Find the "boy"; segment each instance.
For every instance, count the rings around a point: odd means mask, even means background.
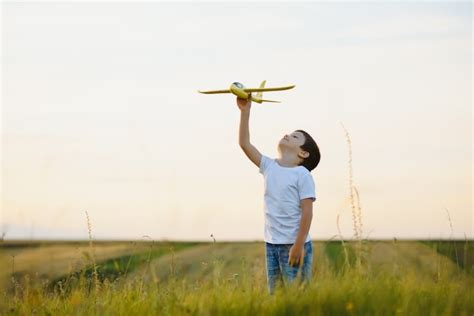
[[[301,283],[310,281],[312,276],[312,261],[313,253],[312,241],[309,233],[312,217],[312,204],[316,199],[314,182],[310,172],[317,166],[320,160],[320,154],[318,146],[311,136],[304,131],[297,130],[281,139],[278,145],[279,159],[272,159],[262,154],[250,143],[249,128],[249,120],[251,104],[251,100],[237,97],[237,104],[241,112],[239,135],[239,144],[246,155],[259,169],[265,180],[264,206],[265,218],[264,238],[266,246],[266,260],[267,286],[270,294],[274,293],[277,283],[292,283],[297,277],[298,271],[301,271]]]

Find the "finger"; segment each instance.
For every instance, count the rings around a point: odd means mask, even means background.
[[[288,263],[290,264],[288,265],[292,266],[290,267],[297,266],[300,264],[300,260],[296,258],[291,258]]]

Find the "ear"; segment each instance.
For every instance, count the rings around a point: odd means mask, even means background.
[[[305,159],[309,157],[310,156],[309,152],[305,151],[300,151],[298,155],[299,157]]]

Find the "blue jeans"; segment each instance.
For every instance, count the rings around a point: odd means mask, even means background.
[[[313,248],[311,240],[304,244],[304,255],[302,267],[296,266],[290,266],[288,262],[289,258],[289,251],[293,244],[273,244],[266,242],[266,259],[267,281],[267,286],[270,294],[273,294],[276,286],[278,282],[289,284],[298,279],[298,272],[301,271],[299,280],[301,283],[310,281],[312,276]]]

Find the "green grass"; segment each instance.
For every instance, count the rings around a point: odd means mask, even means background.
[[[354,265],[356,260],[355,252],[352,247],[346,246],[347,254],[347,259],[344,250],[344,245],[339,241],[331,241],[326,243],[324,248],[326,256],[330,260],[332,268],[337,271],[340,271],[344,266],[346,264]]]
[[[32,286],[26,274],[14,286],[12,291],[2,291],[0,299],[0,315],[61,315],[65,314],[84,315],[470,315],[474,314],[473,274],[450,268],[454,264],[429,247],[417,242],[400,242],[368,242],[371,256],[367,255],[360,268],[355,268],[353,245],[346,243],[351,259],[349,265],[344,265],[344,252],[339,242],[315,242],[315,255],[313,281],[306,286],[295,283],[277,289],[274,296],[269,295],[266,286],[263,245],[259,243],[231,243],[188,246],[176,251],[172,261],[168,261],[170,255],[158,255],[154,258],[144,252],[135,258],[123,258],[119,261],[109,260],[103,263],[103,271],[116,268],[123,273],[128,261],[135,262],[133,272],[122,278],[101,278],[97,287],[88,273],[79,275],[76,283],[67,290],[63,287]],[[154,279],[146,276],[153,273],[168,275],[166,279]],[[432,272],[429,268],[432,261],[440,261]],[[165,269],[170,262],[177,267]],[[445,273],[448,268],[451,272]]]
[[[179,251],[198,244],[199,243],[177,243],[171,246],[163,246],[159,245],[155,247],[151,245],[149,250],[140,252],[133,254],[112,258],[96,264],[98,280],[103,283],[106,279],[111,282],[123,277],[127,277],[127,274],[136,270],[137,268],[150,263],[151,261],[169,253],[171,248],[175,251]],[[59,289],[62,291],[71,291],[71,288],[78,284],[78,283],[82,276],[87,282],[83,286],[91,287],[93,278],[94,266],[90,264],[82,269],[56,279],[51,282],[47,288],[48,290],[53,291]]]
[[[456,240],[448,241],[450,240],[440,240],[436,241],[425,241],[423,242],[429,246],[440,254],[444,255],[449,258],[459,267],[465,270],[469,273],[474,272],[474,243],[468,241]]]

